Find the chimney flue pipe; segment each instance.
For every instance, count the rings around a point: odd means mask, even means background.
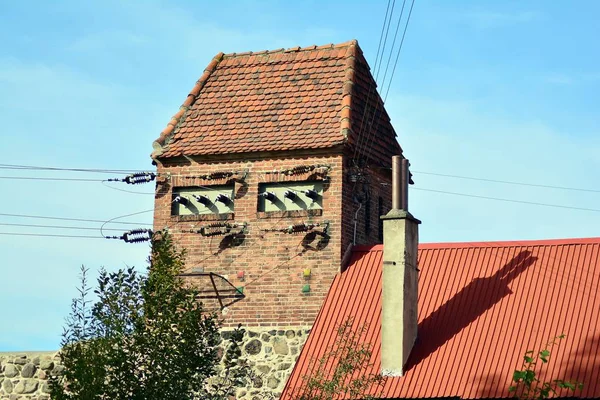
[[[408,211],[408,193],[409,171],[409,163],[407,159],[403,159],[402,156],[392,156],[392,210],[401,210]]]
[[[405,159],[401,159],[401,202],[400,206],[403,211],[408,211],[408,196],[409,174],[409,160]]]
[[[401,180],[400,176],[401,172],[401,156],[393,156],[392,159],[392,210],[399,210],[401,206],[400,201],[401,195],[400,190],[401,192]]]

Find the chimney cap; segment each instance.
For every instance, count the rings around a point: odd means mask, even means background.
[[[392,209],[385,215],[380,216],[381,221],[382,220],[401,219],[407,219],[412,221],[418,224],[422,223],[419,219],[415,218],[411,213],[405,210],[397,209]]]

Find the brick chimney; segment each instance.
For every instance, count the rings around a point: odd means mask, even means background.
[[[392,161],[392,208],[387,215],[382,216],[384,235],[382,308],[381,373],[385,376],[403,376],[403,370],[417,337],[417,308],[418,282],[417,263],[418,239],[418,226],[421,222],[408,212],[408,183],[410,179],[408,167],[408,161],[400,156],[393,156]]]

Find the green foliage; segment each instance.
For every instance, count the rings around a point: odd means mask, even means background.
[[[509,387],[509,392],[513,394],[515,398],[524,399],[545,399],[558,394],[559,389],[565,389],[569,391],[574,392],[583,388],[583,383],[558,379],[553,380],[549,382],[543,382],[538,378],[539,372],[535,372],[538,365],[538,360],[542,362],[541,367],[549,362],[550,354],[550,348],[557,344],[559,340],[564,339],[565,335],[561,334],[546,344],[545,348],[540,351],[536,354],[534,351],[530,350],[524,354],[523,359],[522,369],[514,371],[512,380],[514,384]]]
[[[221,340],[215,315],[204,312],[201,303],[196,300],[198,291],[186,286],[178,276],[184,269],[184,252],[176,250],[169,235],[165,234],[153,240],[148,275],[143,277],[131,268],[112,273],[101,270],[96,291],[97,301],[91,305],[87,274],[88,270],[82,267],[79,297],[73,300],[70,315],[67,319],[62,341],[61,359],[65,368],[62,374],[50,377],[51,398],[58,400],[94,400],[98,399],[127,400],[225,399],[220,393],[228,394],[234,390],[230,386],[243,382],[245,370],[232,366],[241,363],[239,349],[239,328],[228,350],[230,367],[226,368],[235,378],[223,383],[218,389],[210,385],[210,378],[216,377],[219,358],[217,347]]]
[[[337,336],[334,346],[317,361],[312,360],[309,370],[313,371],[310,375],[303,377],[303,383],[292,397],[299,400],[323,400],[335,398],[353,398],[370,399],[373,397],[365,396],[366,391],[374,386],[381,386],[384,378],[379,374],[372,373],[373,364],[369,363],[372,353],[371,344],[361,340],[367,329],[364,325],[358,328],[353,328],[353,320],[349,319],[337,327]]]

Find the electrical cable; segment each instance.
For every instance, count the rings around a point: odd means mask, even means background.
[[[289,257],[287,260],[283,261],[272,268],[266,271],[254,279],[245,284],[244,283],[244,287],[247,287],[251,285],[262,278],[267,275],[290,262],[292,260],[302,255],[302,253],[298,253],[293,256]]]
[[[131,173],[138,172],[135,170],[108,169],[82,168],[69,168],[59,167],[37,166],[27,165],[5,164],[0,164],[0,169],[25,170],[35,170],[58,171],[83,172],[100,173],[107,173],[111,174],[120,173]]]
[[[47,228],[52,229],[65,229],[86,230],[97,230],[99,227],[85,227],[65,226],[49,225],[27,224],[5,223],[0,223],[0,226],[6,226],[29,227]],[[103,230],[112,231],[121,231],[124,229],[110,228],[106,228]]]
[[[19,180],[30,180],[53,181],[70,181],[93,182],[100,182],[103,180],[98,179],[94,179],[72,178],[65,178],[43,177],[26,177],[4,176],[0,176],[0,179]]]
[[[379,74],[381,70],[381,65],[383,58],[384,53],[385,55],[385,49],[386,45],[392,18],[395,5],[395,0],[393,0],[391,10],[389,14],[389,20],[387,24],[387,27],[384,40],[383,39],[383,44],[382,48],[381,55],[382,56],[380,60],[379,67],[375,72],[375,81],[377,81]]]
[[[357,139],[355,146],[355,149],[352,160],[354,164],[355,162],[358,148],[361,146],[362,140],[361,141],[363,132],[362,130],[368,106],[374,86],[371,81],[367,97],[367,100],[363,109],[363,113]],[[383,57],[380,59],[380,51],[383,40],[384,34],[385,29],[388,24],[388,16],[390,8],[390,4],[391,0],[388,0],[385,17],[380,36],[374,67],[374,72],[378,71],[378,60],[380,66]],[[392,14],[395,3],[392,7]],[[392,16],[390,13],[390,23]],[[382,50],[381,56],[383,56],[383,52]]]
[[[409,24],[413,9],[415,1],[416,0],[412,0],[411,8],[410,8],[405,27],[402,37],[398,52],[396,58],[392,72],[392,73],[385,96],[384,97],[384,104],[387,99],[387,98],[391,85],[398,62],[400,56],[404,41],[407,29]]]
[[[406,0],[403,0],[400,16],[399,16],[391,47],[390,49],[390,53],[389,55],[381,85],[382,89],[385,87],[385,83],[390,64],[391,64],[392,56],[394,49],[397,37],[398,31],[399,33],[400,24],[402,20],[403,12],[405,8]],[[400,52],[402,46],[400,46],[398,53]],[[393,77],[393,75],[390,80],[391,83]]]
[[[524,204],[565,209],[569,209],[585,211],[596,212],[600,212],[600,209],[589,208],[568,206],[553,204],[510,199],[468,194],[430,189],[424,188],[410,187],[410,189],[415,190],[437,193],[466,197],[476,198],[490,200]]]
[[[382,101],[381,105],[383,105],[387,99],[388,94],[390,89],[401,52],[403,45],[405,37],[412,13],[414,5],[415,0],[412,0],[411,6],[409,12],[406,22],[401,41],[397,54],[396,58],[390,79],[387,88],[386,93]],[[379,107],[380,103],[378,101],[377,107],[373,115],[373,118],[370,124],[369,123],[367,138],[365,147],[366,151],[362,154],[364,154],[366,160],[368,160],[371,155],[376,136],[377,131],[372,129]],[[382,90],[384,89],[385,83],[385,75],[384,77],[384,81],[382,84]],[[401,17],[398,22],[398,28],[400,25]],[[388,64],[391,59],[391,52],[389,57]],[[404,3],[403,8],[404,10]],[[387,73],[387,67],[386,70]]]
[[[45,219],[56,220],[72,221],[89,222],[106,223],[106,220],[85,219],[79,218],[56,217],[35,215],[16,214],[0,213],[0,216],[27,218]],[[154,225],[150,223],[130,222],[118,221],[120,222],[110,222],[113,224],[138,225]]]
[[[127,217],[141,214],[154,211],[154,207],[153,209],[146,210],[129,214],[124,215],[115,217],[103,223],[100,228],[100,233],[102,237],[106,238],[106,237],[103,233],[103,228],[106,224],[111,223],[117,223],[112,221],[114,221],[114,220]],[[147,225],[153,225],[151,224],[144,224]]]
[[[413,173],[426,175],[471,180],[498,183],[514,185],[536,187],[563,190],[596,193],[600,193],[600,189],[593,189],[569,187],[512,181],[496,179],[483,178],[466,176],[440,173],[423,171],[412,170]],[[108,179],[65,178],[45,177],[24,177],[0,176],[0,179],[33,180],[64,181],[102,182],[104,186],[114,190],[135,194],[154,195],[154,192],[139,192],[131,191],[114,187],[107,184]],[[208,190],[215,191],[221,191],[211,187],[199,185],[197,187]],[[300,192],[300,191],[287,187],[281,186],[296,192]],[[171,175],[174,176],[185,176],[183,175]]]
[[[363,130],[365,113],[370,100],[370,96],[368,96],[363,115],[363,119],[360,126],[359,136],[363,136],[361,141],[357,144],[353,158],[353,162],[356,166],[355,156],[357,158],[367,145],[369,142],[367,138],[369,132],[372,125],[373,121],[369,124],[369,128],[367,128],[366,133]],[[382,51],[379,67],[374,73],[375,74],[374,81],[376,86],[378,83],[379,75],[383,61],[387,39],[391,25],[391,21],[393,16],[393,9],[395,4],[395,0],[394,2],[388,23]],[[373,116],[372,120],[374,120],[380,105],[380,101],[377,101],[377,94],[375,99],[377,103]],[[406,0],[403,0],[403,6],[397,26],[398,27],[400,23]],[[388,59],[388,66],[393,50],[393,44]],[[383,87],[385,82],[385,75],[387,75],[387,66],[386,71],[381,87]],[[369,116],[367,116],[367,121],[369,120]],[[394,37],[394,44],[395,40],[396,35]],[[397,34],[398,29],[397,27],[396,32]]]
[[[507,184],[513,185],[534,187],[554,189],[573,191],[587,192],[596,193],[600,193],[600,190],[593,189],[579,188],[558,186],[539,184],[500,180],[484,178],[473,177],[456,175],[436,173],[432,172],[416,171],[410,171],[416,174],[419,174],[436,176],[453,178],[487,182]]]
[[[108,182],[110,181],[106,180],[101,180],[103,186],[104,186],[111,189],[127,193],[135,194],[150,195],[155,195],[155,193],[153,192],[140,192],[132,191],[124,189],[117,188],[109,185]]]
[[[48,234],[26,233],[3,232],[0,232],[0,235],[17,236],[29,236],[46,237],[50,237],[73,238],[79,238],[100,239],[104,239],[98,236],[72,235]]]

